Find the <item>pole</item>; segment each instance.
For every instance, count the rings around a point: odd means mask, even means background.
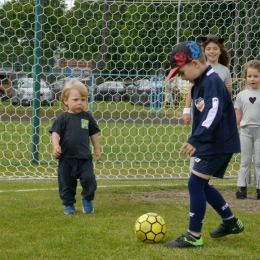
[[[90,96],[90,111],[93,112],[94,95],[94,86],[95,88],[94,81],[94,75],[91,75],[91,79],[90,94],[89,92]]]
[[[178,6],[177,21],[177,45],[179,42],[179,38],[180,38],[179,34],[180,30],[180,1],[182,0],[178,0]]]
[[[41,71],[41,63],[42,51],[41,47],[42,33],[42,27],[43,5],[43,0],[35,0],[35,24],[34,28],[35,32],[34,31],[35,36],[34,43],[34,54],[33,77],[34,82],[33,87],[33,91],[32,114],[32,133],[31,154],[31,158],[33,163],[38,163],[38,153],[39,137],[40,115],[40,93]]]

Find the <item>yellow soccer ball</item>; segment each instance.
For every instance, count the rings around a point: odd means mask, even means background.
[[[158,214],[156,213],[146,213],[138,218],[136,221],[135,226],[135,233],[137,238],[141,241],[147,243],[157,243],[161,241],[164,237],[166,233],[166,227],[164,219]]]

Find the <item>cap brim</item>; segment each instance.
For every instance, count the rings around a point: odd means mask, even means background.
[[[178,66],[177,68],[170,69],[172,70],[170,72],[166,79],[167,82],[169,80],[176,75],[179,68]]]

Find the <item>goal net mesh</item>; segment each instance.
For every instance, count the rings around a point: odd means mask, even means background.
[[[191,127],[183,124],[182,115],[189,83],[178,78],[166,83],[165,78],[170,69],[169,58],[173,46],[180,41],[193,40],[200,42],[200,37],[210,34],[218,35],[225,39],[225,44],[231,57],[230,69],[233,80],[232,100],[235,100],[237,93],[245,88],[243,77],[243,65],[251,59],[259,59],[260,23],[260,1],[249,0],[241,1],[189,1],[143,0],[129,1],[45,0],[1,0],[0,5],[0,150],[1,155],[0,170],[0,179],[40,179],[57,178],[57,160],[52,157],[51,137],[49,130],[56,117],[67,109],[60,102],[61,89],[70,78],[79,78],[89,89],[88,110],[95,118],[101,130],[100,137],[102,160],[94,163],[97,179],[177,179],[188,178],[190,173],[190,158],[183,155],[179,149],[191,134]],[[226,177],[237,178],[240,162],[240,154],[235,154],[228,167]],[[29,84],[27,78],[32,78],[32,85]],[[102,84],[107,91],[101,92]]]

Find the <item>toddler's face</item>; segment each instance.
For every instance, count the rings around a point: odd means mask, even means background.
[[[72,89],[69,94],[68,98],[65,100],[64,101],[65,104],[68,108],[68,112],[71,113],[76,114],[86,110],[86,97],[82,97],[80,93],[77,89]]]
[[[246,83],[248,88],[251,89],[259,89],[260,87],[260,74],[259,70],[252,68],[249,67],[247,70]]]

